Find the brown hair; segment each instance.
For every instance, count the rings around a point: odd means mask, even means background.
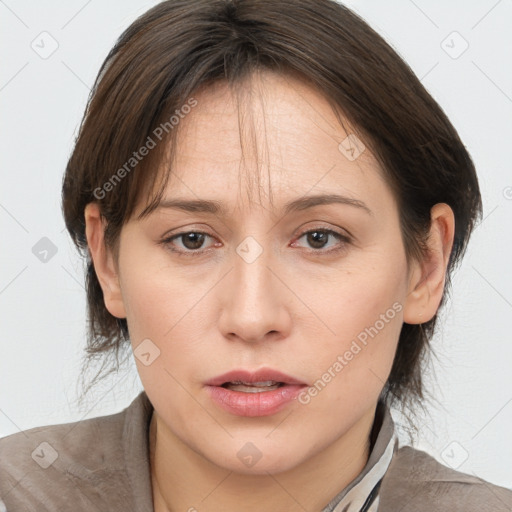
[[[193,92],[221,80],[227,81],[234,90],[254,71],[264,69],[297,76],[310,83],[327,98],[342,125],[343,115],[379,161],[398,203],[404,244],[408,258],[420,258],[425,252],[425,239],[430,226],[430,210],[435,203],[445,202],[453,209],[455,216],[455,241],[449,262],[444,304],[452,270],[464,253],[470,234],[481,213],[482,206],[477,178],[472,160],[448,118],[405,62],[366,22],[343,5],[331,0],[168,0],[157,5],[138,18],[120,37],[104,61],[92,90],[76,142],[65,172],[62,191],[65,222],[72,239],[87,259],[87,289],[89,321],[87,355],[88,360],[118,353],[128,340],[126,320],[115,319],[105,308],[102,291],[88,253],[85,232],[84,209],[89,202],[98,202],[103,216],[107,222],[106,239],[114,248],[122,226],[130,217],[143,192],[148,190],[148,204],[143,216],[154,208],[168,176],[159,177],[156,170],[176,141],[175,121],[193,107]],[[400,402],[403,409],[424,399],[422,376],[427,351],[436,321],[435,317],[422,325],[403,325],[393,366],[382,395],[389,405]],[[151,145],[150,138],[155,147],[139,160],[133,154],[143,147]]]

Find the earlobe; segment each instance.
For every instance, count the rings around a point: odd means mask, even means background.
[[[455,224],[453,211],[446,203],[438,203],[431,210],[431,224],[428,241],[428,253],[421,262],[414,262],[410,275],[409,284],[404,310],[404,322],[411,324],[420,324],[428,321],[433,318],[437,311],[443,295],[446,278],[446,272],[453,244]]]
[[[106,246],[104,237],[105,221],[101,215],[98,204],[94,203],[89,203],[86,207],[84,212],[86,227],[86,235],[89,251],[97,277],[102,288],[105,305],[108,311],[114,316],[118,318],[125,318],[126,314],[122,297],[119,279],[114,257],[112,250]]]

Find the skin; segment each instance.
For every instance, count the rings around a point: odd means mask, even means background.
[[[88,204],[85,213],[88,243],[109,312],[118,318],[127,318],[133,349],[148,337],[161,353],[149,366],[134,358],[144,388],[155,409],[150,426],[151,468],[155,511],[239,511],[241,502],[245,511],[320,510],[362,471],[370,454],[369,438],[378,398],[390,372],[402,323],[423,323],[433,317],[441,301],[454,227],[453,212],[445,203],[433,206],[429,256],[420,261],[407,262],[399,225],[397,204],[373,155],[366,149],[352,162],[337,148],[348,134],[339,124],[326,100],[314,89],[297,79],[266,72],[253,76],[241,106],[244,131],[239,131],[238,103],[229,88],[221,82],[194,95],[199,104],[180,122],[177,160],[163,198],[214,199],[226,206],[226,216],[161,208],[143,220],[130,219],[121,230],[118,259],[104,243],[102,222],[97,203]],[[395,302],[402,310],[305,406],[295,401],[274,415],[242,418],[220,409],[208,396],[204,381],[235,368],[255,369],[271,366],[312,386],[350,346],[359,333],[377,321]],[[370,211],[347,204],[326,204],[284,215],[283,204],[303,196],[334,193],[362,201]],[[235,251],[247,236],[253,237],[264,251],[250,264]],[[236,455],[250,441],[261,453],[261,460],[247,468]],[[162,245],[161,240],[182,232],[207,233],[202,244],[179,237]],[[331,235],[319,239],[303,233],[317,229],[332,230],[351,239],[345,242]],[[254,182],[258,176],[262,187],[259,194]],[[242,163],[241,138],[245,149]]]

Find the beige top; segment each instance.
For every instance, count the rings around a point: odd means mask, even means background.
[[[101,512],[153,512],[149,457],[149,428],[153,407],[143,390],[129,406],[119,413],[71,423],[33,428],[0,439],[0,512],[68,512],[96,511]],[[323,508],[321,512],[429,512],[435,511],[464,512],[512,512],[512,491],[489,483],[479,478],[456,471],[441,464],[425,452],[406,446],[399,448],[394,425],[389,409],[379,402],[372,432],[370,457],[362,472]]]

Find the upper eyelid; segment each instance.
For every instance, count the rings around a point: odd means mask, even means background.
[[[353,239],[352,235],[347,232],[343,233],[337,231],[331,228],[319,226],[306,229],[297,235],[296,240],[311,232],[318,231],[322,231],[338,238],[341,242]],[[190,233],[203,234],[212,238],[216,238],[215,236],[206,231],[191,229],[183,231],[166,236],[162,239],[161,243],[168,243],[176,239],[178,239],[182,236]],[[207,250],[208,249],[200,249],[194,250],[180,249],[181,252],[196,253]],[[320,249],[313,252],[322,252]]]
[[[348,238],[354,238],[346,229],[338,228],[343,232],[339,232],[332,228],[320,226],[306,229],[297,235],[294,236],[298,237],[302,237],[303,235],[313,231],[323,231],[340,236],[344,236]],[[204,234],[213,238],[216,238],[216,236],[208,232],[201,229],[189,229],[182,231],[163,236],[161,240],[168,240],[176,238],[183,235],[191,233]]]
[[[338,226],[336,228],[329,226],[325,225],[319,225],[306,228],[300,228],[300,235],[293,235],[296,236],[301,236],[306,233],[316,230],[323,231],[329,231],[337,234],[344,235],[350,238],[355,238],[349,230],[345,228]],[[190,233],[197,233],[206,234],[210,236],[215,238],[216,236],[208,231],[208,230],[202,227],[196,228],[192,227],[181,230],[175,233],[164,234],[161,239],[167,239],[172,238],[176,236],[185,234]],[[324,221],[315,221],[321,223]]]

